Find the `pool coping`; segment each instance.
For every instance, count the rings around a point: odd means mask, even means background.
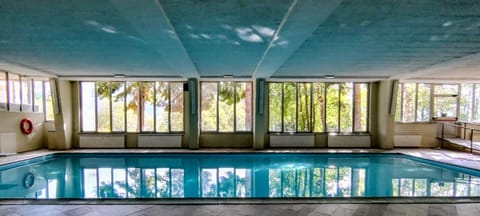
[[[265,205],[308,204],[316,205],[321,204],[459,204],[480,203],[480,197],[360,197],[350,197],[340,198],[335,198],[165,198],[142,198],[120,199],[72,199],[68,198],[56,199],[0,199],[0,205],[248,205]]]

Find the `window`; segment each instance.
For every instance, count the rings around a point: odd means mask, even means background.
[[[287,167],[270,168],[268,173],[269,177],[269,197],[340,197],[365,196],[366,181],[366,168],[341,167],[329,166],[327,167],[295,168]]]
[[[434,91],[433,100],[433,115],[436,117],[458,117],[457,109],[458,103],[458,99],[459,85],[455,84],[454,85],[450,84],[433,84]]]
[[[201,82],[201,130],[205,132],[225,132],[252,131],[252,87],[250,82]]]
[[[44,81],[45,102],[45,120],[48,121],[53,121],[54,119],[54,115],[53,100],[51,92],[50,83],[49,81]]]
[[[113,168],[107,167],[105,168],[82,168],[83,173],[82,176],[83,194],[85,198],[179,198],[184,197],[184,170],[180,168]]]
[[[478,106],[480,98],[480,84],[467,83],[463,84],[436,84],[414,83],[401,83],[399,86],[399,90],[397,100],[396,121],[403,122],[428,122],[433,117],[458,117],[459,120],[464,121],[476,121],[480,120],[479,110]]]
[[[8,105],[7,96],[7,74],[4,72],[0,72],[0,110],[7,110],[7,103]]]
[[[157,132],[162,133],[179,132],[183,131],[183,82],[117,82],[81,82],[80,88],[81,98],[81,122],[83,132],[102,132],[106,133],[111,132]],[[91,108],[95,108],[95,112],[91,112]]]
[[[251,169],[240,168],[226,167],[221,167],[217,168],[201,168],[201,197],[252,197],[252,176]]]
[[[287,82],[285,83],[269,83],[269,132],[276,132],[366,132],[368,127],[368,83],[301,83]]]
[[[0,72],[0,110],[10,111],[25,112],[38,112],[42,113],[45,109],[45,101],[50,94],[50,91],[47,92],[44,88],[44,82],[48,83],[48,81],[44,81],[40,79],[35,79],[27,77],[23,77],[19,75],[13,73],[5,72]],[[52,118],[53,120],[53,113]]]
[[[9,110],[12,111],[22,111],[20,110],[21,102],[21,95],[20,88],[21,90],[20,81],[20,76],[18,75],[9,73],[8,75],[9,95]]]

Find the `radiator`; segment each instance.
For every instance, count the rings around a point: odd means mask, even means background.
[[[125,135],[123,134],[81,134],[79,137],[79,147],[82,148],[124,148],[125,146]]]
[[[394,147],[420,147],[422,142],[422,136],[420,135],[394,135]]]
[[[17,144],[16,139],[16,133],[0,133],[0,155],[5,156],[3,155],[7,155],[16,154],[17,149],[16,148]]]
[[[273,134],[275,135],[270,135],[270,147],[314,147],[314,135],[312,134],[301,135],[295,134]]]
[[[337,147],[354,148],[358,148],[362,147],[363,148],[367,148],[371,147],[371,140],[369,135],[328,135],[328,147]]]
[[[139,134],[138,137],[138,147],[141,148],[181,148],[182,146],[182,135],[169,135],[149,134]]]

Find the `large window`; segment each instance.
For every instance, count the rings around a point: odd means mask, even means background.
[[[82,132],[153,132],[162,133],[183,132],[183,111],[184,107],[183,94],[183,82],[126,82],[116,81],[114,82],[81,82],[80,88],[81,100]],[[93,107],[96,112],[91,112]]]
[[[41,79],[37,79],[21,76],[17,74],[4,72],[0,72],[0,110],[4,110],[22,112],[42,112],[46,111],[45,116],[47,121],[49,120],[53,120],[53,109],[49,109],[45,107],[51,105],[47,99],[51,98],[49,87],[49,81],[45,81]],[[48,89],[44,88],[48,85]],[[52,116],[51,119],[47,117]]]
[[[201,130],[205,132],[229,132],[252,131],[252,87],[251,82],[201,82]]]
[[[298,132],[367,132],[368,116],[368,90],[369,88],[367,83],[306,83],[287,82],[283,83],[269,83],[269,132],[285,132],[289,133]]]
[[[464,121],[476,121],[480,120],[480,111],[478,107],[480,99],[480,84],[436,84],[414,83],[400,83],[397,100],[396,121],[403,122],[428,122],[433,117],[458,117],[459,120]]]

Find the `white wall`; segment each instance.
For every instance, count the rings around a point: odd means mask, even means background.
[[[44,117],[43,113],[20,112],[16,112],[0,111],[0,117],[1,121],[0,126],[0,133],[15,133],[16,137],[17,147],[16,145],[17,152],[22,152],[35,150],[40,149],[46,147],[45,142]],[[23,118],[28,118],[33,121],[34,128],[33,132],[28,135],[22,133],[20,129],[20,123]]]

